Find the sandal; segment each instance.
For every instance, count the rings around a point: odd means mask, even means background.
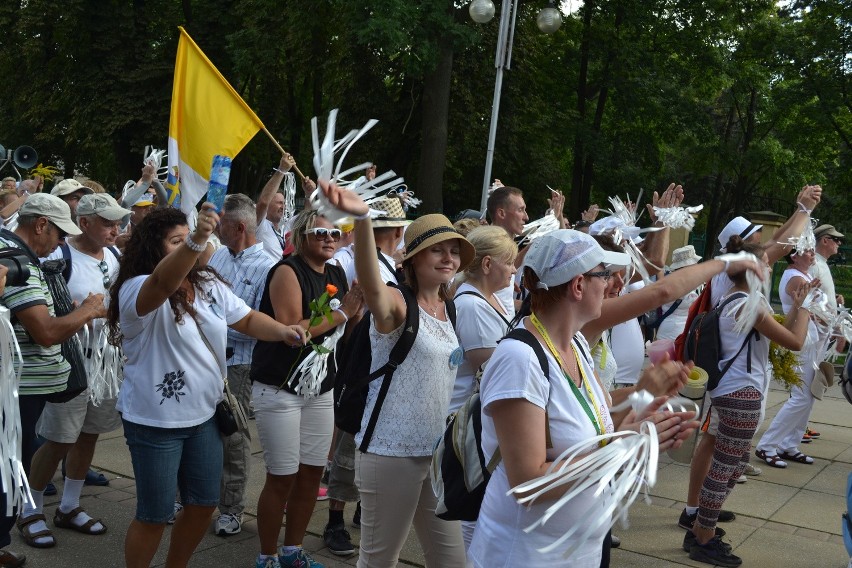
[[[57,508],[53,520],[55,527],[69,529],[85,534],[92,535],[100,535],[106,532],[106,526],[98,519],[91,518],[82,525],[76,525],[73,521],[78,515],[85,512],[80,506],[67,513],[63,513]],[[93,529],[92,527],[100,522],[102,528],[99,530]]]
[[[815,459],[802,453],[797,451],[795,454],[784,451],[786,452],[780,452],[779,457],[786,460],[793,461],[804,464],[813,464]]]
[[[787,467],[787,463],[781,459],[781,456],[774,454],[769,454],[764,450],[756,450],[755,455],[769,465],[769,466],[782,469]]]
[[[16,519],[16,525],[25,543],[29,546],[36,548],[51,548],[56,546],[56,542],[51,531],[47,528],[33,533],[30,529],[30,525],[39,521],[46,521],[45,515],[38,513],[25,518],[20,516]],[[45,542],[37,542],[37,539],[50,536],[50,540]]]
[[[9,550],[0,550],[0,568],[17,568],[24,565],[26,561],[26,555],[16,553]]]

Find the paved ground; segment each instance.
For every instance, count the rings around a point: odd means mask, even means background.
[[[822,438],[802,448],[817,459],[814,465],[791,464],[785,471],[762,466],[763,474],[736,488],[725,506],[738,514],[737,520],[724,525],[736,553],[744,559],[744,566],[781,568],[786,567],[844,568],[849,558],[842,542],[840,520],[845,508],[846,477],[852,470],[852,408],[834,387],[825,400],[816,404],[811,425],[822,433]],[[107,488],[85,488],[81,504],[94,516],[102,518],[110,529],[106,535],[91,537],[60,529],[55,531],[58,547],[48,550],[29,549],[15,533],[11,549],[28,554],[28,566],[81,568],[123,566],[123,538],[134,511],[136,496],[128,452],[120,432],[102,437],[93,463],[112,480]],[[613,567],[640,567],[707,566],[691,561],[680,548],[683,532],[676,525],[685,498],[688,467],[664,458],[650,505],[638,501],[632,508],[629,528],[615,527],[615,533],[622,538],[622,548],[613,552]],[[259,548],[254,515],[263,477],[261,450],[255,442],[246,521],[241,534],[227,539],[207,534],[196,552],[191,566],[251,567]],[[324,549],[320,536],[327,518],[327,504],[319,501],[304,545],[328,567],[354,566],[357,556],[341,560]],[[423,557],[414,537],[410,537],[399,563],[404,566],[423,566]],[[771,391],[767,415],[771,420],[787,396],[782,390]],[[161,551],[155,558],[154,566],[164,566],[167,531]],[[58,501],[56,497],[45,499],[49,519]],[[350,529],[355,541],[359,538],[358,529]],[[353,511],[346,510],[348,522]]]

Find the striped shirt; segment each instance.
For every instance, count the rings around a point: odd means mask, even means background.
[[[12,313],[14,331],[19,344],[23,361],[19,391],[21,395],[33,395],[48,394],[64,390],[70,371],[70,364],[62,357],[60,344],[44,347],[35,342],[19,320],[15,316],[22,311],[35,306],[45,305],[50,316],[55,318],[54,302],[39,263],[33,263],[32,258],[28,266],[31,275],[24,286],[6,286],[1,298],[3,303]],[[16,247],[24,248],[34,259],[35,255],[29,247],[9,232],[4,231],[0,240],[0,248]]]
[[[257,310],[263,293],[268,271],[275,263],[265,251],[263,243],[259,242],[235,254],[225,246],[215,251],[208,264],[214,269],[228,282],[233,293],[244,301],[251,308]],[[229,328],[227,332],[227,347],[233,348],[234,354],[226,362],[228,366],[237,365],[247,365],[251,363],[252,355],[256,340],[248,336]]]

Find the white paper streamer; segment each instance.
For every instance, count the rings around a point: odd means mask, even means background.
[[[345,158],[355,143],[379,121],[373,119],[369,120],[366,125],[359,130],[353,130],[335,142],[334,137],[337,109],[333,109],[329,114],[325,136],[320,143],[316,116],[311,121],[312,140],[314,156],[313,163],[319,180],[334,183],[344,189],[356,192],[368,205],[389,191],[402,185],[404,180],[392,171],[385,172],[370,180],[363,176],[348,182],[346,176],[370,167],[371,163],[362,163],[342,171]],[[335,224],[345,224],[352,221],[350,215],[335,208],[327,199],[319,187],[309,198],[312,206],[321,215]],[[371,217],[376,217],[387,212],[370,209]],[[335,166],[335,156],[338,152],[340,155]]]
[[[283,186],[284,190],[283,192],[285,204],[285,209],[283,219],[288,220],[294,217],[296,213],[295,199],[296,191],[295,173],[289,171],[284,174]]]
[[[683,228],[690,232],[694,228],[695,222],[693,215],[699,212],[703,209],[703,205],[691,207],[673,207],[667,208],[653,207],[657,220],[664,225],[672,229]]]
[[[767,311],[772,312],[772,308],[763,291],[764,287],[759,277],[749,269],[745,274],[748,291],[745,298],[735,300],[730,304],[728,309],[732,310],[735,315],[734,333],[741,335],[750,332],[759,317]],[[744,251],[734,254],[728,253],[714,258],[726,262],[730,262],[742,260],[750,260],[759,264],[757,257]]]
[[[22,430],[18,400],[19,394],[18,390],[22,363],[20,349],[10,319],[10,313],[7,308],[0,306],[0,415],[2,419],[2,435],[0,435],[0,481],[3,491],[6,495],[6,516],[12,516],[15,507],[20,507],[24,501],[32,503],[33,501],[28,482],[21,460],[22,438]]]
[[[338,341],[343,334],[346,325],[339,325],[332,334],[327,337],[320,345],[329,351],[321,354],[312,349],[308,356],[300,362],[289,381],[289,385],[300,395],[306,398],[313,398],[320,394],[321,385],[326,375],[328,359],[333,352]]]
[[[529,223],[525,224],[522,233],[523,237],[522,241],[531,241],[537,238],[545,235],[555,230],[560,229],[560,222],[555,216],[552,210],[549,210],[545,216]]]
[[[640,432],[623,431],[597,436],[576,444],[563,452],[548,469],[544,476],[517,486],[509,491],[509,494],[531,493],[517,500],[521,503],[531,503],[545,493],[565,485],[571,486],[569,490],[546,510],[542,517],[524,530],[530,532],[543,525],[563,507],[588,490],[594,489],[595,498],[603,503],[603,514],[596,518],[590,518],[588,523],[573,525],[562,537],[538,551],[545,553],[560,547],[570,539],[574,540],[564,553],[566,559],[602,528],[610,528],[619,519],[626,525],[628,509],[644,487],[646,502],[650,502],[647,489],[655,485],[659,453],[659,442],[655,425],[650,420],[641,423]],[[631,394],[622,404],[610,409],[614,413],[631,408],[640,415],[655,398],[645,390]],[[689,399],[678,397],[669,400],[666,406],[659,409],[677,412],[684,410],[697,410],[695,403]],[[597,448],[602,441],[609,442],[602,448]]]
[[[146,146],[145,151],[145,156],[143,160],[143,165],[146,165],[150,161],[156,170],[156,176],[163,185],[167,181],[168,169],[167,161],[165,167],[163,164],[164,159],[167,155],[167,151],[156,149],[152,146]]]
[[[88,356],[86,360],[86,371],[88,375],[90,392],[89,398],[93,405],[98,406],[105,400],[117,398],[123,378],[124,355],[121,349],[111,344],[108,339],[108,327],[103,324],[98,335],[89,334],[85,343],[88,347]]]

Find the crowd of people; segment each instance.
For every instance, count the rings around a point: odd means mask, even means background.
[[[734,519],[722,506],[736,483],[760,470],[749,463],[752,440],[765,412],[770,340],[799,353],[801,382],[757,445],[756,457],[769,467],[814,463],[798,446],[816,433],[808,429],[815,369],[832,340],[838,353],[846,346],[805,302],[812,289],[822,290],[833,313],[842,304],[825,263],[845,237],[828,224],[814,229],[815,250],[793,247],[821,198],[821,187],[803,188],[797,209],[764,247],[759,226],[736,216],[718,240],[726,256],[702,262],[691,246],[676,249],[666,270],[670,229],[658,213],[680,207],[684,189],[673,184],[648,204],[653,229],[641,239],[591,206],[573,229],[563,214],[564,195],[553,191],[549,204],[556,226],[531,239],[524,231],[529,219],[521,190],[499,184],[488,199],[487,215],[463,213],[455,224],[437,212],[411,219],[406,194],[392,194],[367,204],[357,193],[321,180],[319,190],[329,205],[353,221],[338,226],[311,207],[287,219],[281,184],[295,160],[286,153],[256,201],[243,194],[228,194],[220,211],[206,202],[191,227],[184,213],[171,207],[150,163],[117,201],[91,180],[62,179],[46,194],[38,179],[13,184],[0,195],[0,247],[18,247],[29,260],[30,276],[24,285],[6,285],[0,300],[11,312],[23,362],[19,389],[23,463],[33,497],[0,524],[0,568],[22,566],[25,556],[7,549],[13,526],[32,548],[56,547],[61,528],[95,536],[106,533],[109,523],[80,506],[82,487],[108,481],[90,469],[98,436],[122,428],[132,461],[138,501],[125,541],[126,566],[149,567],[168,524],[173,524],[166,566],[185,566],[207,530],[224,537],[242,532],[252,435],[245,426],[226,432],[221,422],[242,408],[254,415],[266,472],[257,508],[259,543],[256,568],[323,568],[302,545],[318,497],[331,499],[323,542],[334,555],[358,555],[358,567],[394,567],[413,526],[429,566],[559,565],[564,549],[539,552],[585,518],[608,516],[590,488],[581,492],[542,529],[524,531],[570,488],[552,491],[528,507],[508,490],[544,475],[563,451],[581,441],[655,424],[659,449],[678,448],[699,425],[694,412],[661,409],[686,383],[693,365],[664,357],[657,365],[644,362],[645,338],[674,339],[683,332],[695,301],[722,307],[719,327],[724,377],[708,394],[708,427],[694,451],[687,504],[678,522],[686,531],[682,548],[696,561],[727,566],[740,565],[717,522]],[[482,406],[482,453],[495,466],[476,522],[440,520],[430,478],[431,455],[449,416],[478,391]],[[360,429],[354,434],[335,428],[335,388],[342,374],[335,361],[366,316],[372,372],[383,368],[413,320],[417,322],[411,349],[389,378],[368,383]],[[781,279],[782,325],[764,301],[747,329],[742,329],[744,297],[755,293],[753,281],[769,281],[768,268],[785,255],[790,266]],[[571,566],[608,566],[610,550],[620,542],[604,521],[594,533],[573,539]],[[64,479],[60,503],[48,525],[43,502],[60,463]],[[344,520],[345,503],[356,503],[353,520],[362,530],[355,547]],[[642,410],[620,410],[642,390],[655,400]],[[523,330],[539,347],[504,338],[511,329]],[[307,178],[301,183],[307,197],[318,187]],[[73,390],[75,372],[84,378]]]

